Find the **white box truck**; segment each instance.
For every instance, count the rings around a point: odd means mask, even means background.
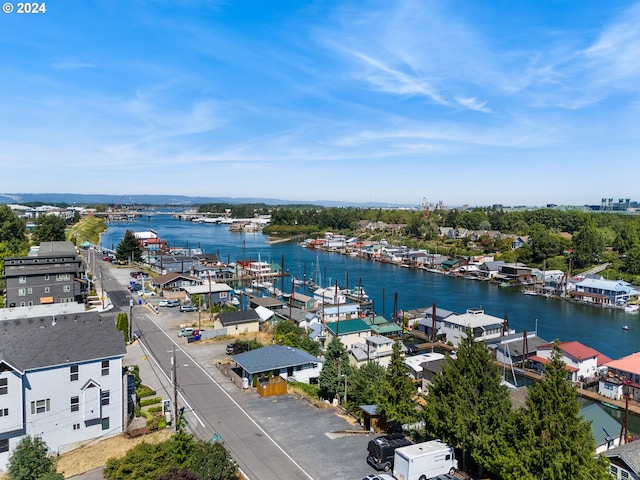
[[[453,474],[458,467],[458,463],[455,457],[453,448],[444,443],[439,440],[434,440],[426,442],[420,443],[395,449],[393,472],[394,477],[398,480],[427,480],[442,474]]]

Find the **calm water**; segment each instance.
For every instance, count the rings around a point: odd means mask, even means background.
[[[636,352],[640,343],[640,315],[627,314],[620,310],[600,309],[571,304],[560,300],[522,295],[518,288],[500,288],[489,283],[462,279],[320,251],[302,248],[291,242],[271,245],[266,243],[267,237],[259,233],[230,233],[226,226],[194,223],[156,214],[128,224],[111,224],[102,239],[102,246],[109,248],[116,247],[128,228],[134,231],[155,230],[161,238],[174,246],[200,247],[205,253],[217,253],[223,262],[245,259],[260,260],[281,264],[284,256],[284,268],[291,276],[312,278],[324,287],[338,283],[342,288],[348,283],[349,288],[357,286],[360,280],[367,294],[373,299],[375,312],[390,318],[394,310],[394,299],[397,293],[397,308],[406,310],[427,307],[435,303],[438,307],[461,313],[468,308],[483,308],[487,314],[503,318],[506,310],[512,329],[533,331],[537,328],[539,336],[550,341],[557,338],[563,341],[576,340],[614,359]],[[282,291],[291,291],[290,278],[276,284]],[[629,325],[631,331],[622,330],[623,325]]]

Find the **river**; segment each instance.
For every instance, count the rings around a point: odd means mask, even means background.
[[[394,310],[394,299],[397,293],[397,309],[430,308],[433,302],[440,308],[462,313],[469,308],[482,308],[488,314],[501,318],[507,313],[510,326],[518,331],[537,331],[539,336],[547,340],[578,341],[614,359],[637,352],[640,344],[640,316],[613,309],[602,309],[569,303],[561,300],[522,295],[518,288],[500,288],[494,284],[453,277],[327,252],[300,247],[294,242],[268,244],[266,236],[261,233],[231,233],[224,225],[198,224],[173,218],[170,214],[154,214],[130,223],[112,223],[102,237],[101,246],[108,248],[116,248],[126,230],[141,231],[153,230],[172,246],[199,248],[205,253],[216,253],[223,262],[247,259],[267,261],[281,264],[284,257],[284,270],[294,277],[302,278],[304,274],[326,286],[337,284],[344,288],[348,278],[348,288],[356,287],[361,280],[365,291],[373,299],[375,312],[390,318]],[[276,284],[282,291],[291,291],[290,277]],[[623,330],[623,325],[628,325],[630,330]]]

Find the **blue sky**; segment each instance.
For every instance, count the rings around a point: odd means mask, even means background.
[[[640,199],[640,4],[623,1],[315,1],[66,1],[46,2],[46,14],[0,14],[0,193],[38,193],[173,194],[213,196],[417,204],[422,198],[447,205],[491,205],[594,204],[604,197]]]

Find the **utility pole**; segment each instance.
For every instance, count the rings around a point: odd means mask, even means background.
[[[173,392],[174,397],[173,401],[174,405],[174,418],[175,430],[178,431],[178,413],[177,400],[178,396],[177,391],[178,393],[177,386],[177,376],[176,353],[176,349],[174,343],[173,349],[172,362]]]
[[[132,316],[134,300],[133,299],[133,293],[130,294],[129,309],[129,340],[131,344],[133,341],[133,314]]]
[[[101,294],[102,309],[104,310],[104,290],[103,281],[102,270],[102,266],[101,264],[99,268],[100,276]]]

